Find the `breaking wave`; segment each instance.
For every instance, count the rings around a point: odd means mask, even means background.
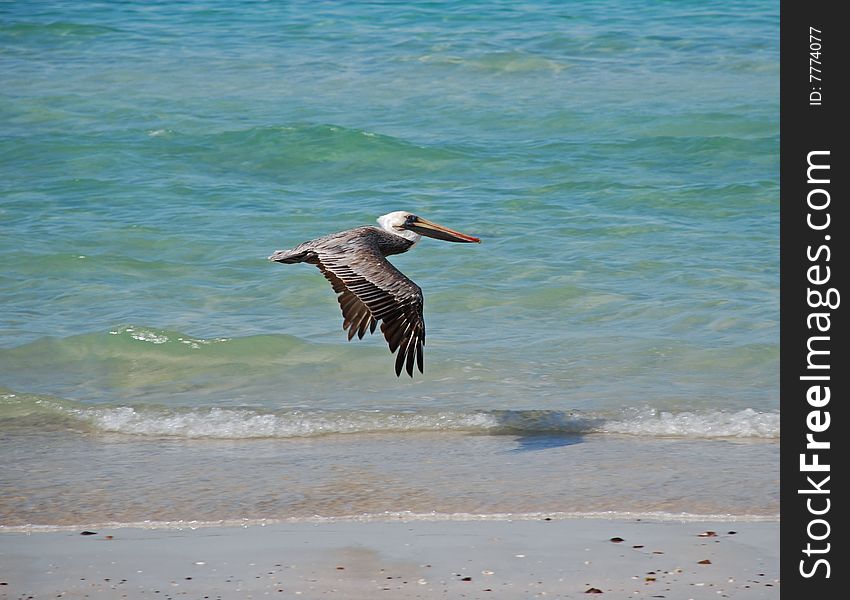
[[[8,392],[0,396],[0,425],[60,426],[89,431],[144,436],[164,436],[189,438],[233,439],[310,437],[333,434],[455,432],[479,434],[550,435],[617,434],[652,437],[779,439],[779,414],[748,409],[739,411],[667,412],[650,409],[633,409],[611,414],[577,411],[539,410],[406,411],[394,410],[338,410],[230,408],[215,407],[179,408],[154,405],[114,406],[91,405],[63,399]]]

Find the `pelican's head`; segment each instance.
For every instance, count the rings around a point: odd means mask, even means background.
[[[377,220],[382,229],[405,238],[415,243],[419,241],[422,235],[446,241],[470,243],[480,243],[480,239],[475,237],[464,234],[432,222],[406,211],[396,211],[381,216]]]

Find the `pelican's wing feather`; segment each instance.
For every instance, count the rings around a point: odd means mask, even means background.
[[[378,321],[382,322],[381,329],[392,353],[396,353],[395,371],[398,376],[404,368],[412,378],[414,366],[424,373],[423,347],[425,340],[425,330],[423,314],[423,298],[421,289],[391,264],[367,235],[357,239],[350,239],[344,244],[316,249],[318,267],[331,284],[337,294],[349,340],[356,335],[361,339],[368,328],[373,333]]]

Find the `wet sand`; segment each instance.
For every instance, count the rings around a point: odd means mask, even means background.
[[[338,598],[370,600],[376,598],[638,598],[703,599],[714,598],[779,599],[779,522],[665,522],[586,519],[485,521],[304,522],[263,526],[184,529],[100,528],[85,535],[79,531],[0,533],[0,598],[92,598],[167,599]]]

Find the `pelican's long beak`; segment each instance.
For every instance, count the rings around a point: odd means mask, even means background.
[[[418,216],[416,220],[405,226],[405,228],[424,236],[451,242],[476,243],[481,243],[479,238],[467,235],[429,221]]]

